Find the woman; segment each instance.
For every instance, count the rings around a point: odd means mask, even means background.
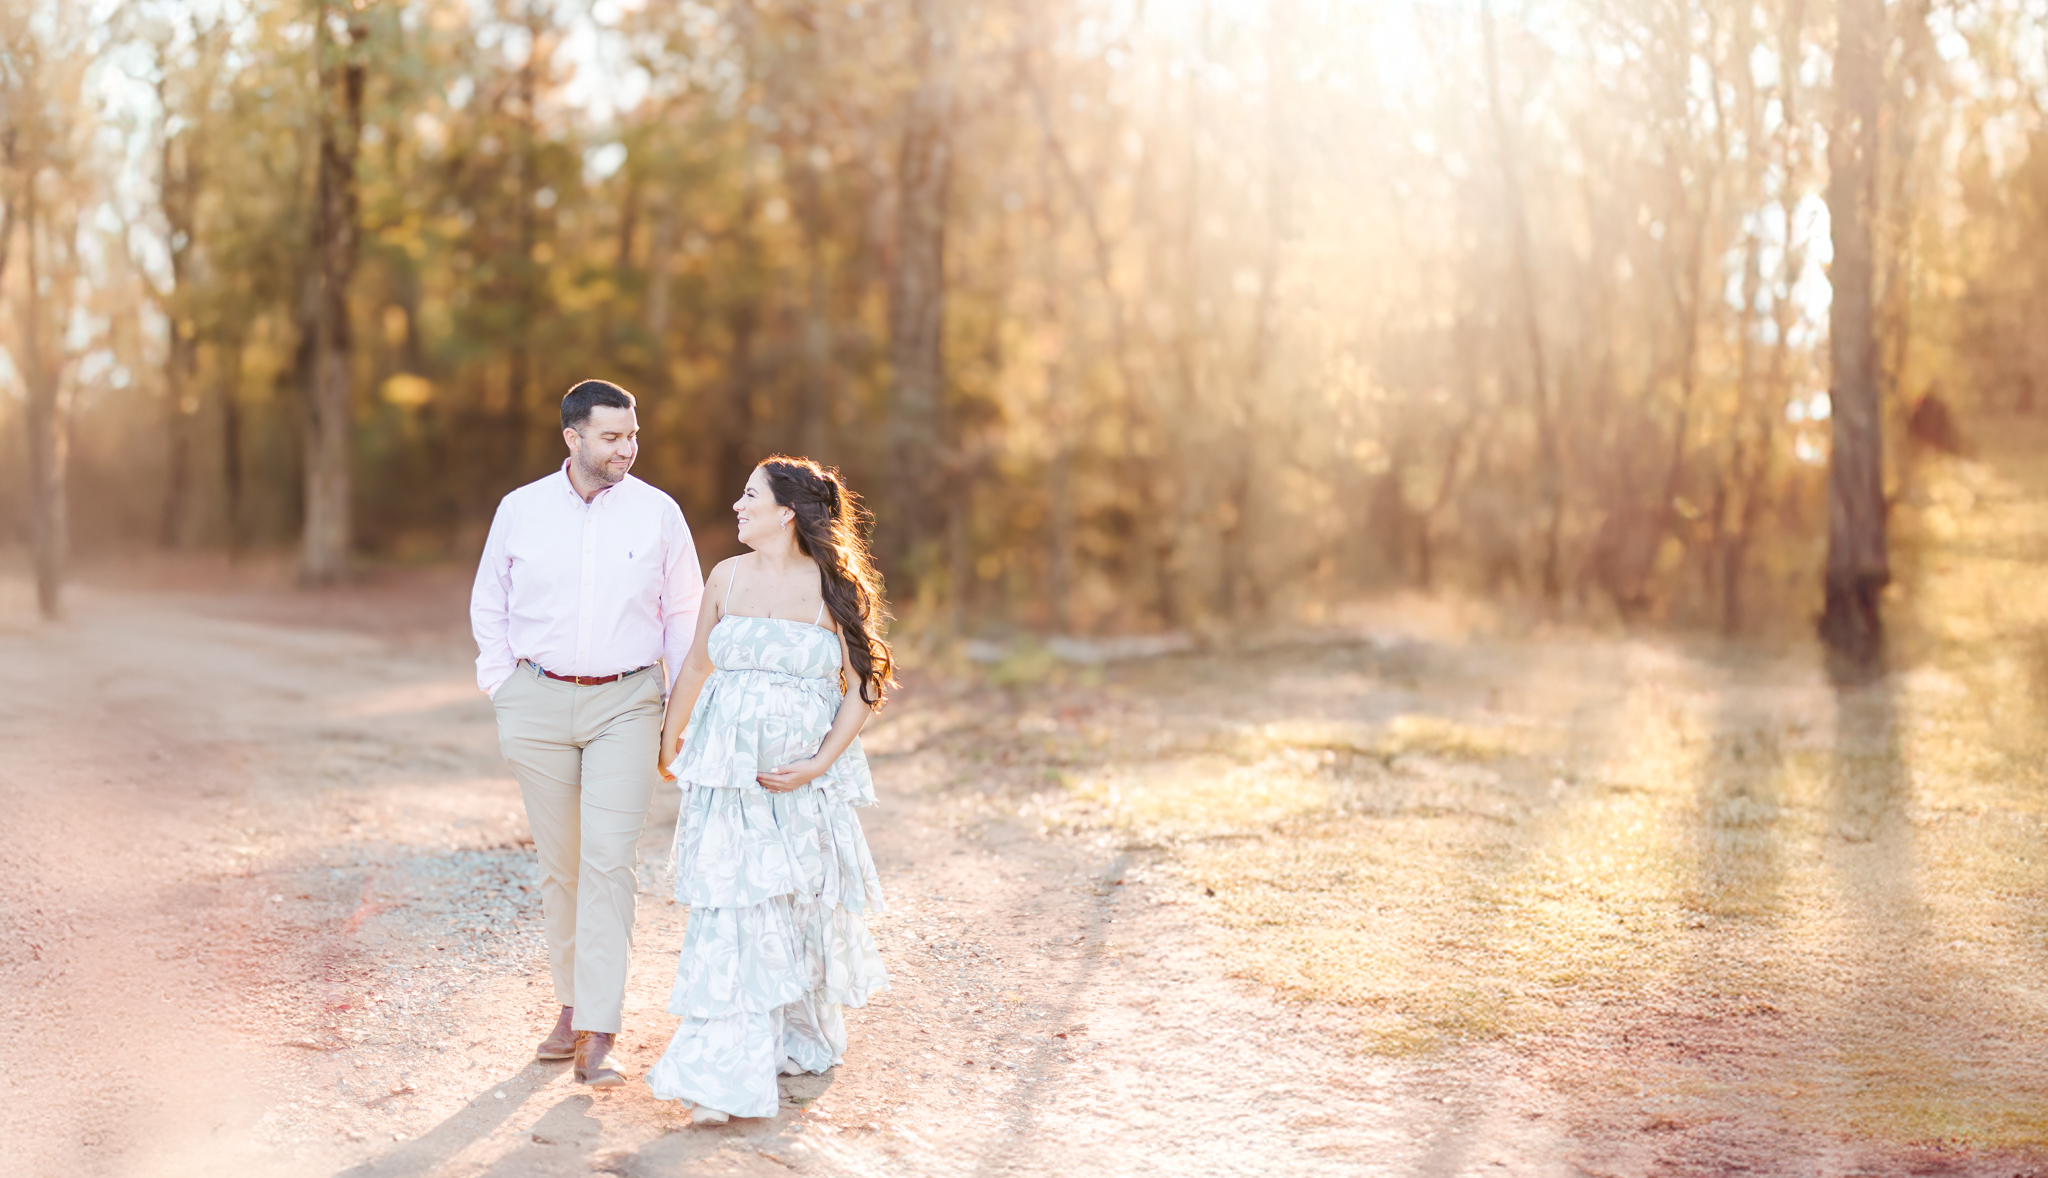
[[[737,503],[738,537],[753,552],[722,562],[710,572],[695,639],[667,704],[662,741],[663,774],[684,790],[675,845],[676,897],[691,909],[669,1010],[684,1020],[646,1080],[658,1098],[688,1101],[697,1124],[773,1115],[779,1104],[778,1073],[821,1072],[839,1063],[846,1043],[841,1007],[860,1006],[888,981],[864,914],[884,910],[878,879],[853,807],[874,804],[873,785],[857,734],[893,683],[891,651],[877,632],[886,615],[853,498],[834,472],[806,459],[777,456],[757,465]]]

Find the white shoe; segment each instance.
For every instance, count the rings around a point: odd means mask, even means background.
[[[690,1114],[693,1124],[703,1126],[723,1124],[729,1122],[729,1114],[703,1106],[697,1106],[692,1109]]]
[[[780,1070],[782,1075],[789,1076],[794,1076],[806,1074],[807,1070],[792,1058],[786,1058]]]

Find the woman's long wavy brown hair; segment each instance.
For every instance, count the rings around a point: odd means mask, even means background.
[[[846,637],[853,679],[860,684],[861,698],[875,708],[882,706],[888,689],[896,685],[891,649],[880,633],[889,618],[881,582],[868,549],[865,533],[872,520],[837,472],[807,458],[777,455],[759,462],[778,505],[793,509],[798,548],[819,566],[824,603]]]

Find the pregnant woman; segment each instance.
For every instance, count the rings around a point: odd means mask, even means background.
[[[778,1073],[822,1072],[839,1063],[846,1043],[842,1006],[861,1006],[888,981],[864,914],[883,911],[882,891],[854,808],[875,803],[872,780],[857,734],[894,682],[890,650],[877,632],[886,614],[853,499],[836,474],[806,459],[775,456],[755,467],[736,506],[738,537],[753,552],[722,562],[711,571],[693,644],[667,704],[662,736],[663,773],[683,790],[675,844],[676,897],[691,909],[669,1010],[684,1020],[646,1081],[658,1098],[688,1101],[697,1124],[774,1115],[779,1103]]]

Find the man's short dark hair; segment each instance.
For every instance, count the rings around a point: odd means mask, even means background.
[[[580,382],[565,395],[561,404],[561,421],[563,428],[579,430],[587,423],[595,407],[602,406],[625,409],[635,409],[636,401],[630,393],[611,382],[593,379]]]

